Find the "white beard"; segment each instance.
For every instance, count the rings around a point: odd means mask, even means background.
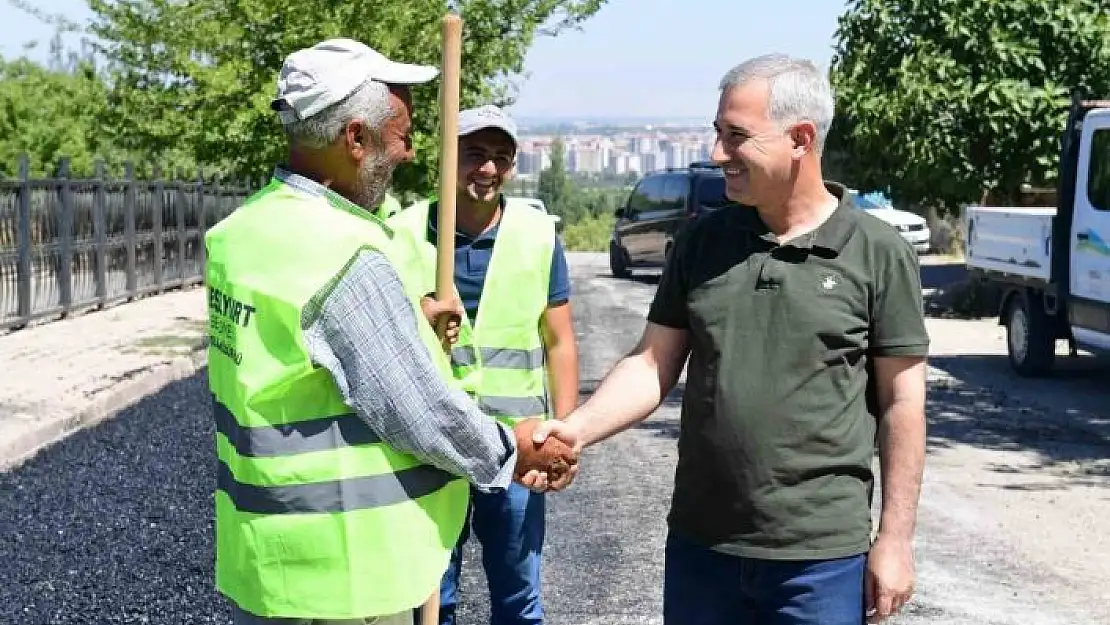
[[[365,159],[360,167],[355,192],[358,205],[369,211],[373,211],[381,204],[390,185],[395,165],[389,161],[388,157],[382,153],[378,153]]]

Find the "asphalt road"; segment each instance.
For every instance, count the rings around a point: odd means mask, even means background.
[[[214,484],[213,432],[203,372],[139,403],[113,420],[60,443],[17,470],[0,476],[0,625],[143,624],[228,624],[227,610],[212,589],[211,501]],[[548,622],[563,625],[661,624],[662,548],[674,466],[680,387],[649,421],[586,452],[581,476],[570,491],[549,496],[544,575]],[[895,622],[909,625],[970,623],[1000,625],[1110,622],[1104,612],[1083,613],[1082,601],[1067,601],[1068,595],[1100,592],[1110,578],[1087,580],[1086,587],[1046,569],[993,517],[988,517],[962,494],[959,479],[941,480],[944,475],[960,475],[962,456],[938,456],[943,461],[923,498],[918,549],[920,579],[917,598]],[[602,256],[578,256],[572,261],[578,331],[582,346],[583,393],[588,394],[616,359],[634,344],[655,285],[652,277],[620,281],[609,278]],[[1014,427],[1005,417],[1026,410],[1020,400],[989,389],[962,386],[941,374],[935,374],[929,402],[938,450],[968,432],[1007,432]],[[471,541],[464,570],[460,624],[475,625],[489,621],[477,546]],[[978,426],[967,426],[956,417],[967,412],[996,415]],[[1036,436],[1065,442],[1076,437],[1059,428]],[[1093,450],[1110,457],[1110,445],[1102,441]],[[1081,521],[1097,524],[1110,515]]]

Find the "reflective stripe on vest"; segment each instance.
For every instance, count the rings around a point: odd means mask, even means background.
[[[450,482],[454,477],[437,469],[421,466],[386,474],[287,486],[274,486],[266,487],[238,482],[224,462],[217,462],[217,488],[227,494],[238,511],[257,514],[332,513],[383,507],[406,502],[434,493]]]
[[[451,353],[452,373],[475,398],[484,411],[511,425],[523,418],[532,417],[550,418],[551,414],[541,329],[542,316],[547,307],[555,231],[549,216],[527,205],[509,202],[502,215],[479,306],[478,318],[472,321],[465,315],[460,328],[459,338]],[[401,212],[390,223],[426,240],[430,202],[421,202]],[[426,293],[434,289],[435,247],[428,242],[423,265]]]
[[[218,462],[217,487],[226,492],[240,511],[264,514],[303,513],[327,513],[385,506],[419,498],[437,491],[455,478],[435,467],[421,465],[391,473],[370,476],[283,486],[262,486],[238,481],[224,461]],[[225,437],[239,456],[268,458],[380,443],[381,439],[357,415],[349,414],[276,426],[242,427],[223,404],[214,401],[216,430]]]
[[[469,490],[466,482],[390,447],[350,410],[329,372],[310,360],[300,326],[310,324],[319,299],[360,249],[371,248],[387,256],[400,277],[416,316],[421,319],[411,267],[420,254],[408,233],[394,233],[364,211],[274,181],[206,234],[206,281],[209,292],[209,379],[213,397],[218,463],[216,506],[216,588],[244,610],[258,616],[315,619],[357,619],[401,612],[421,604],[438,586],[465,517]],[[450,365],[430,327],[420,323],[420,336],[443,375],[448,375]]]
[[[259,457],[271,457],[335,449],[342,446],[353,446],[378,443],[382,440],[355,413],[279,425],[267,425],[248,427],[240,425],[228,409],[221,403],[214,401],[214,416],[217,432],[224,435],[240,456]]]
[[[543,348],[525,349],[499,348],[488,348],[481,348],[481,362],[487,366],[509,369],[533,369],[544,366],[545,352]],[[452,363],[467,366],[479,363],[479,357],[474,346],[470,345],[453,347],[451,354]]]

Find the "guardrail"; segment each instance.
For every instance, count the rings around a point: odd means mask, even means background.
[[[223,184],[219,181],[183,180],[180,171],[175,179],[161,179],[156,168],[153,180],[137,180],[131,163],[126,165],[124,179],[108,179],[100,162],[92,179],[71,179],[68,159],[61,160],[55,178],[30,179],[28,159],[24,155],[19,162],[19,178],[0,180],[0,329],[19,328],[38,318],[65,316],[80,310],[99,307],[201,282],[204,264],[203,232],[236,209],[253,190],[249,183]]]

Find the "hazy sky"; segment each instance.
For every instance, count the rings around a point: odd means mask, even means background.
[[[513,113],[521,116],[598,117],[712,117],[718,79],[728,68],[747,57],[775,50],[809,58],[826,67],[831,55],[836,19],[846,4],[841,0],[806,0],[758,2],[747,0],[611,0],[578,31],[567,32],[556,38],[539,38],[529,53]],[[0,0],[0,54],[7,58],[23,54],[23,43],[39,39],[40,46],[28,55],[43,60],[52,30],[8,3]],[[30,0],[50,13],[64,12],[81,22],[91,15],[84,0]]]

